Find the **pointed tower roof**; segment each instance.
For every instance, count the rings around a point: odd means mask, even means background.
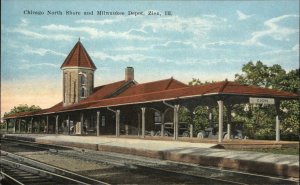
[[[89,55],[80,41],[80,39],[75,45],[65,60],[61,67],[61,68],[68,67],[82,67],[91,68],[95,70],[96,68],[96,67]]]

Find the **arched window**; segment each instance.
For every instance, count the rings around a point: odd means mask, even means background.
[[[85,87],[81,87],[80,93],[80,97],[83,98],[87,97],[86,96],[86,91]]]
[[[80,74],[80,84],[83,85],[86,83],[86,74],[82,73],[78,73]]]

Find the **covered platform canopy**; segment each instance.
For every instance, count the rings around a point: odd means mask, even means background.
[[[8,116],[4,118],[6,121],[13,120],[15,125],[18,119],[19,123],[23,120],[30,120],[31,126],[34,118],[39,120],[45,116],[47,127],[49,123],[48,116],[55,117],[55,133],[58,133],[59,122],[59,117],[63,117],[60,121],[67,120],[67,127],[71,127],[69,123],[72,116],[80,115],[78,119],[81,123],[85,122],[83,112],[88,112],[91,117],[90,121],[95,123],[96,132],[99,136],[101,125],[101,115],[111,115],[115,122],[114,126],[116,136],[120,136],[120,115],[124,114],[129,119],[138,119],[138,128],[141,121],[141,137],[145,137],[146,110],[153,109],[161,113],[161,132],[164,137],[164,113],[169,109],[173,110],[173,114],[174,132],[173,136],[176,141],[178,138],[178,126],[179,120],[178,115],[179,109],[182,105],[187,108],[192,113],[197,106],[213,106],[218,105],[219,112],[218,127],[218,141],[222,142],[223,138],[224,108],[226,105],[228,117],[227,133],[230,137],[230,112],[233,105],[237,104],[250,103],[250,99],[256,103],[260,103],[257,101],[266,101],[261,103],[267,103],[274,104],[277,112],[276,121],[276,141],[280,141],[280,132],[279,128],[280,122],[279,116],[280,106],[280,101],[285,100],[299,100],[299,95],[293,93],[254,86],[244,85],[225,80],[226,81],[194,86],[188,86],[172,78],[171,79],[142,84],[138,84],[133,82],[126,82],[122,81],[95,88],[94,93],[84,100],[76,104],[64,107],[62,102],[48,109],[32,112],[26,112]],[[80,133],[83,134],[83,124],[80,125]],[[70,129],[67,130],[70,134]]]

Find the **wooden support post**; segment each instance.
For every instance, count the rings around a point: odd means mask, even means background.
[[[220,101],[217,101],[219,108],[219,124],[218,122],[219,126],[218,124],[219,128],[219,132],[218,141],[220,143],[222,143],[223,137],[223,114],[224,104],[222,100],[218,100]]]
[[[142,138],[145,138],[145,114],[146,108],[144,107],[141,108],[142,112]]]
[[[70,115],[68,115],[67,120],[67,126],[68,130],[68,134],[69,136],[71,131],[70,130],[71,127],[70,124]]]
[[[142,135],[141,134],[141,115],[138,111],[138,136]]]
[[[178,126],[179,118],[178,120],[179,105],[176,105],[174,106],[164,101],[162,103],[171,108],[173,108],[173,114],[174,112],[173,119],[173,123],[174,133],[174,137],[173,135],[174,140],[177,140],[178,138]]]
[[[17,119],[14,119],[13,124],[13,133],[17,132],[16,131],[16,123]]]
[[[40,133],[41,127],[41,118],[39,116],[38,123],[38,131],[36,132]]]
[[[191,122],[190,127],[190,138],[193,138],[193,127],[194,113],[195,107],[190,108],[188,109],[190,113]]]
[[[55,134],[58,134],[58,121],[59,115],[56,115],[55,119],[56,117],[55,130]]]
[[[161,111],[161,136],[164,137],[164,133],[165,123],[165,112],[163,111]]]
[[[208,115],[209,119],[209,123],[210,127],[213,127],[214,129],[215,125],[213,123],[213,118],[212,111],[212,107],[210,106],[208,106],[208,111],[209,117]]]
[[[84,115],[85,114],[81,113],[81,117],[80,126],[80,135],[84,134],[83,133],[83,129],[84,119]],[[76,132],[77,132],[77,131],[76,130]]]
[[[9,121],[9,119],[7,119],[6,121],[5,119],[6,125],[6,133],[8,133]]]
[[[174,110],[176,110],[174,106],[173,111],[173,139],[176,140],[176,111]]]
[[[33,133],[33,117],[32,117],[30,122],[31,126],[31,133]]]
[[[25,129],[24,132],[27,133],[28,131],[28,124],[27,126],[28,122],[27,124],[28,120],[29,119],[25,118],[24,129]]]
[[[280,120],[278,114],[276,117],[276,142],[279,142],[280,140]]]
[[[65,134],[65,127],[64,123],[65,125],[65,120],[63,119],[62,123],[61,121],[61,126],[62,134]]]
[[[193,138],[193,124],[190,124],[190,138]]]
[[[276,114],[276,124],[275,128],[276,132],[276,142],[279,142],[280,140],[280,116],[279,118],[280,110],[280,100],[277,100],[276,98],[275,102]]]
[[[27,131],[27,120],[29,119],[25,118],[24,121],[24,133],[27,133],[28,129]]]
[[[120,135],[120,110],[116,110],[116,137],[119,137]]]
[[[230,105],[228,105],[226,106],[227,110],[227,119],[228,123],[227,124],[227,134],[228,138],[225,138],[229,140],[231,139],[231,118],[232,106]]]
[[[174,140],[178,140],[178,126],[179,120],[178,115],[179,109],[179,105],[175,105],[174,108],[174,138],[173,136]]]
[[[96,128],[97,136],[101,135],[100,134],[100,111],[97,111],[97,117],[96,124],[97,122]]]
[[[19,119],[18,126],[18,133],[21,133],[21,121],[23,120]]]
[[[46,119],[46,132],[48,135],[49,131],[49,119],[47,114]]]

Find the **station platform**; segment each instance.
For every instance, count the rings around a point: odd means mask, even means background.
[[[277,176],[292,178],[299,178],[299,156],[295,155],[287,155],[264,153],[245,151],[240,151],[225,149],[229,142],[225,142],[221,145],[215,141],[205,140],[202,142],[196,142],[193,140],[184,140],[176,141],[168,139],[163,140],[147,138],[145,139],[126,137],[100,136],[79,136],[59,135],[25,134],[3,134],[3,137],[13,139],[23,140],[46,144],[52,144],[100,151],[104,151],[121,153],[135,155],[173,161],[217,167],[227,169],[266,175]],[[260,145],[263,147],[268,145],[273,146],[294,145],[298,145],[298,142],[282,142],[275,144],[272,142],[252,141],[254,142],[249,141],[241,141],[231,142],[229,146]]]

